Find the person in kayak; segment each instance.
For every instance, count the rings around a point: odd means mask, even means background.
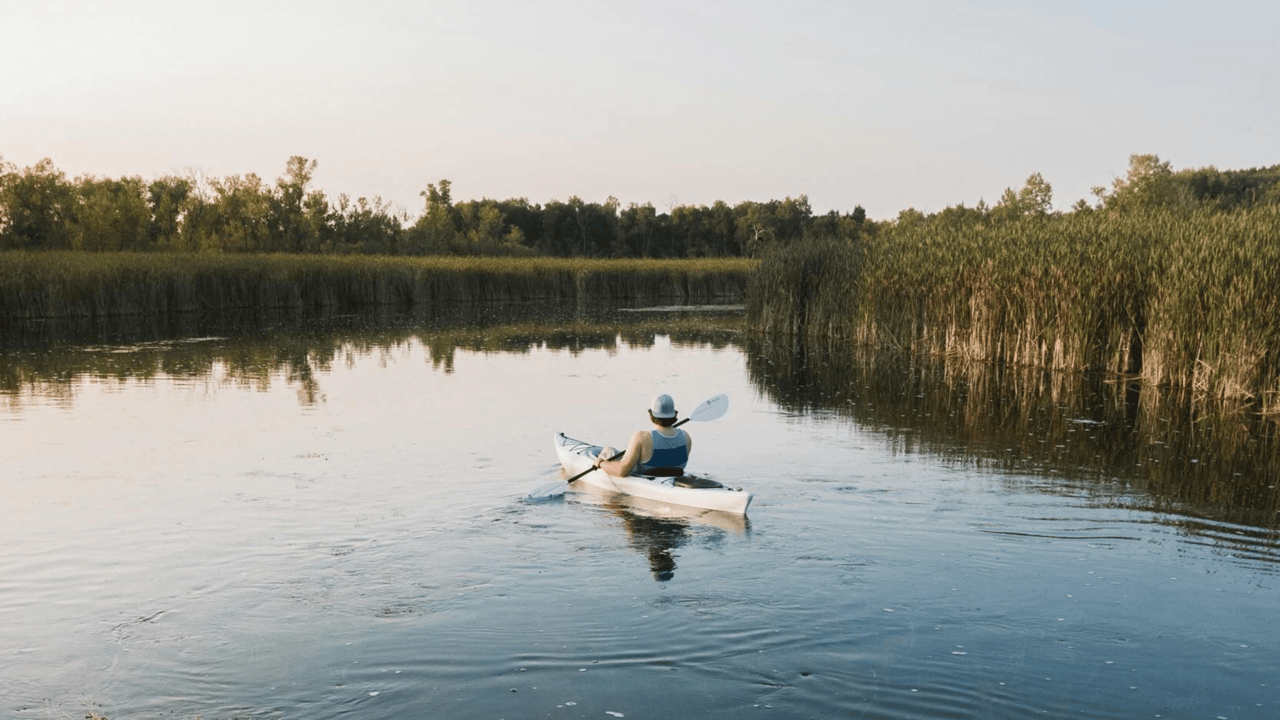
[[[681,476],[691,454],[693,442],[691,436],[683,429],[671,427],[677,422],[677,413],[672,397],[663,393],[653,400],[649,413],[650,420],[655,427],[651,430],[640,430],[632,437],[626,450],[618,460],[610,459],[617,453],[611,448],[603,448],[599,455],[595,466],[613,476],[624,477],[635,471],[646,474],[673,476]]]

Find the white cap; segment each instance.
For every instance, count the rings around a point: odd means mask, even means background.
[[[669,395],[663,394],[656,396],[652,403],[650,412],[654,418],[674,418],[677,414],[673,400]]]

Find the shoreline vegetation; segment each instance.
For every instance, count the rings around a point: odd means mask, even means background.
[[[1036,173],[1021,190],[1008,189],[995,207],[952,207],[931,215],[905,210],[895,222],[854,242],[836,240],[795,245],[765,257],[747,287],[747,324],[752,330],[797,344],[834,343],[872,349],[882,354],[942,358],[959,363],[1077,373],[1093,372],[1179,392],[1199,408],[1212,402],[1221,410],[1280,414],[1280,166],[1246,171],[1176,171],[1153,155],[1134,155],[1127,174],[1107,188],[1095,188],[1096,206],[1079,201],[1069,213],[1052,211],[1050,186]]]
[[[1136,214],[1096,213],[1025,218],[988,227],[921,223],[859,244],[832,242],[808,244],[766,257],[751,278],[747,290],[747,326],[755,332],[791,339],[792,343],[834,343],[875,349],[891,355],[943,357],[957,361],[1071,372],[1099,372],[1153,386],[1179,389],[1195,400],[1229,401],[1268,415],[1280,412],[1280,205],[1228,213],[1153,211]]]
[[[748,274],[757,262],[739,257],[689,260],[616,260],[577,258],[409,257],[339,255],[154,253],[88,253],[69,251],[11,251],[0,255],[0,325],[31,320],[177,314],[246,309],[273,310],[346,310],[374,306],[405,306],[485,301],[572,300],[634,300],[654,298],[742,300]]]
[[[1064,211],[1053,209],[1051,186],[1037,172],[993,205],[953,206],[929,215],[909,208],[891,220],[871,221],[863,210],[814,216],[805,195],[778,201],[672,207],[660,214],[650,205],[553,201],[541,206],[524,200],[453,202],[449,181],[427,185],[420,217],[394,212],[381,199],[333,202],[309,185],[316,161],[292,156],[274,187],[253,175],[216,179],[171,176],[151,181],[86,177],[69,180],[47,160],[22,171],[0,160],[0,325],[33,319],[206,312],[245,308],[311,309],[497,300],[699,298],[746,300],[746,330],[806,343],[842,343],[892,354],[1071,372],[1100,372],[1184,391],[1197,400],[1228,401],[1269,415],[1280,412],[1280,168],[1175,170],[1155,155],[1133,155],[1127,174]]]

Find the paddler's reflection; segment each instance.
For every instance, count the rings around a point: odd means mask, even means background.
[[[646,557],[655,580],[663,582],[673,579],[677,565],[675,550],[691,543],[703,544],[720,542],[731,536],[747,536],[750,531],[749,522],[744,515],[675,506],[619,494],[597,491],[581,493],[580,498],[605,510],[620,518],[627,533],[628,545]]]
[[[654,579],[660,582],[672,580],[677,566],[672,551],[684,544],[689,538],[689,523],[679,520],[641,516],[620,505],[612,505],[611,510],[622,519],[629,536],[629,544],[637,550],[647,555]]]

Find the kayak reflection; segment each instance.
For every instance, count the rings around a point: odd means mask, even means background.
[[[677,549],[690,544],[715,544],[730,535],[746,535],[749,531],[749,520],[742,514],[705,510],[664,503],[622,494],[603,491],[579,493],[581,501],[601,507],[621,519],[628,536],[628,544],[647,559],[655,581],[664,582],[673,580],[677,566]]]

